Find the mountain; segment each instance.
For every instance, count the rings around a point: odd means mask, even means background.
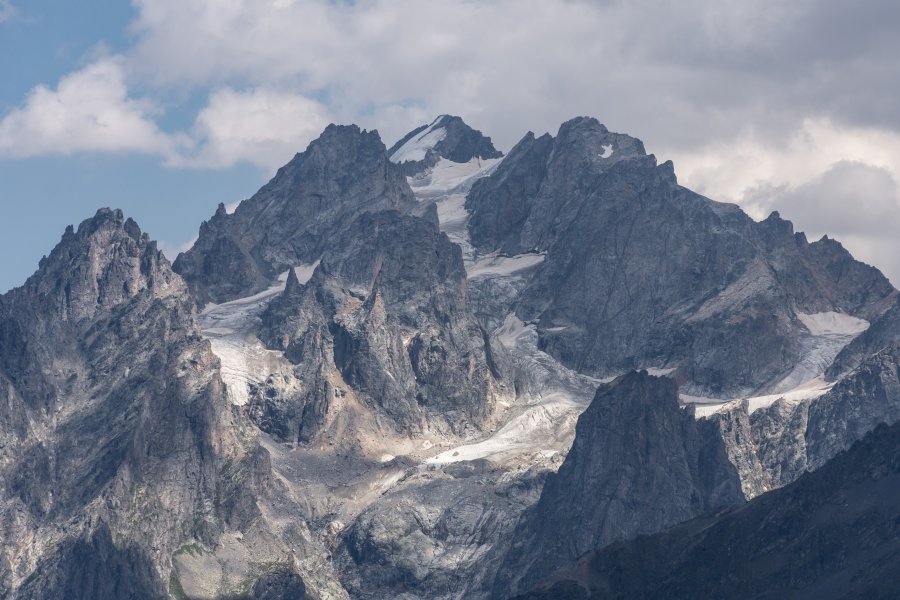
[[[400,433],[413,434],[430,427],[448,427],[456,432],[487,426],[502,378],[489,337],[472,317],[467,306],[466,276],[460,251],[431,221],[390,211],[362,214],[343,231],[335,232],[334,250],[324,254],[308,283],[301,285],[292,270],[284,293],[272,301],[263,314],[260,337],[296,366],[297,386],[274,392],[272,386],[252,401],[251,414],[261,428],[283,439],[311,440],[324,427],[335,394],[355,394],[363,404],[376,406]]]
[[[658,163],[640,141],[583,116],[564,123],[555,136],[527,134],[505,157],[459,118],[443,115],[387,149],[376,132],[333,124],[250,198],[202,223],[196,245],[170,265],[134,222],[107,208],[67,233],[26,284],[0,299],[0,598],[260,598],[486,600],[522,591],[563,564],[699,518],[718,520],[760,504],[777,519],[779,506],[761,501],[807,480],[880,424],[900,421],[898,293],[876,269],[856,261],[833,239],[810,242],[776,213],[757,223],[735,206],[713,202],[677,184],[672,163]],[[816,534],[815,523],[802,522],[795,538]],[[802,549],[829,549],[830,540],[818,539]],[[852,495],[846,514],[866,506]]]
[[[709,415],[704,419],[718,424],[730,458],[741,476],[746,497],[751,498],[791,483],[805,473],[819,468],[882,423],[891,424],[900,421],[900,347],[894,345],[866,357],[862,364],[819,396],[800,401],[787,398],[770,398],[775,401],[768,406],[752,407],[747,400],[732,402]]]
[[[24,285],[0,297],[0,485],[0,521],[5,542],[0,557],[0,590],[17,589],[17,598],[143,598],[164,596],[170,577],[169,557],[185,539],[213,540],[231,523],[254,518],[256,494],[266,478],[266,456],[250,442],[241,442],[233,433],[223,385],[215,369],[217,360],[200,334],[190,292],[149,238],[120,212],[103,209],[76,229],[68,228],[61,241]],[[247,470],[237,487],[222,478],[229,462]]]
[[[609,384],[601,385],[589,407],[579,418],[574,443],[558,473],[549,476],[536,505],[524,514],[511,538],[512,543],[494,585],[494,597],[528,589],[537,580],[588,551],[616,541],[656,532],[697,516],[745,502],[737,472],[726,456],[724,443],[714,425],[679,407],[677,387],[672,379],[652,377],[644,371],[628,373]]]
[[[376,131],[366,132],[357,127],[330,125],[304,152],[297,155],[276,173],[275,177],[248,200],[241,202],[231,215],[222,204],[212,219],[202,225],[195,245],[176,259],[173,269],[184,278],[201,304],[231,300],[262,291],[279,275],[292,266],[317,260],[335,232],[346,226],[361,212],[385,209],[413,209],[415,201],[400,169],[389,161],[383,144]]]
[[[500,158],[504,155],[494,147],[490,138],[483,135],[480,131],[472,129],[459,116],[441,115],[430,124],[418,127],[396,142],[388,151],[389,159],[398,164],[407,176],[413,176],[435,166],[441,158],[458,163],[466,163],[474,159],[493,159]]]
[[[620,543],[586,555],[548,578],[520,599],[661,598],[894,598],[900,582],[900,423],[890,426],[882,425],[817,471],[804,476],[790,486],[765,495],[737,509],[691,521],[663,533]]]
[[[480,251],[513,255],[529,252],[545,252],[547,257],[519,299],[515,311],[520,320],[537,323],[541,347],[568,366],[602,377],[641,367],[669,368],[686,389],[699,396],[736,397],[770,390],[776,393],[804,359],[805,315],[835,312],[868,320],[879,317],[893,302],[897,293],[878,270],[855,261],[838,243],[826,239],[810,244],[776,213],[758,224],[736,207],[711,201],[677,185],[671,162],[659,165],[638,139],[610,132],[593,118],[578,118],[563,124],[556,138],[526,136],[492,174],[476,182],[466,200],[473,245]]]
[[[826,371],[826,375],[830,380],[835,380],[859,367],[866,358],[879,353],[891,347],[900,344],[900,298],[892,307],[872,323],[870,327],[841,350],[833,362]]]

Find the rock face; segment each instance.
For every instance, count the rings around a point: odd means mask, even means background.
[[[829,391],[820,397],[809,401],[793,402],[783,399],[749,414],[747,403],[739,403],[729,409],[709,415],[708,420],[720,426],[731,459],[741,475],[746,497],[751,498],[791,483],[806,473],[817,469],[882,423],[892,424],[900,421],[900,347],[891,346],[870,356],[854,371],[841,380]]]
[[[423,125],[415,129],[401,139],[388,150],[388,154],[393,162],[398,163],[406,176],[413,176],[435,166],[441,157],[457,163],[466,163],[476,158],[485,159],[501,158],[503,154],[494,147],[490,138],[483,135],[480,131],[472,129],[459,116],[441,115],[429,125]]]
[[[491,576],[497,566],[492,550],[497,541],[510,533],[523,509],[536,501],[546,472],[536,467],[514,478],[486,459],[452,465],[439,470],[417,472],[411,469],[403,484],[360,515],[347,530],[337,558],[347,588],[353,598],[372,599],[405,597],[426,598],[481,598],[478,583]]]
[[[282,439],[308,441],[323,428],[332,399],[351,390],[392,420],[399,432],[419,433],[429,424],[462,433],[468,427],[479,427],[487,422],[501,375],[489,338],[468,311],[466,280],[460,250],[430,221],[392,211],[363,214],[342,232],[337,232],[333,249],[325,254],[307,285],[300,285],[295,277],[289,280],[284,293],[270,304],[263,316],[261,338],[295,364],[300,387],[255,398],[250,414],[261,427]]]
[[[25,285],[0,299],[0,598],[260,598],[485,600],[527,590],[536,580],[587,551],[613,561],[614,573],[581,562],[562,591],[607,590],[617,571],[645,579],[652,597],[659,572],[685,590],[703,573],[711,581],[699,596],[723,596],[724,558],[747,537],[751,570],[737,569],[739,584],[767,593],[755,574],[771,569],[786,586],[825,585],[819,575],[832,568],[840,583],[888,581],[894,515],[867,509],[892,494],[883,460],[835,497],[840,481],[753,510],[735,508],[778,487],[797,485],[882,422],[900,422],[900,311],[896,292],[877,270],[857,262],[833,239],[810,243],[776,213],[758,224],[734,206],[715,203],[678,186],[671,163],[658,164],[639,141],[584,117],[564,123],[556,137],[527,135],[503,160],[488,139],[455,117],[442,116],[386,149],[375,132],[333,125],[231,215],[222,205],[173,269],[134,223],[109,209],[71,230]],[[707,520],[682,525],[673,556],[646,540],[599,555],[594,550],[661,531],[701,515]],[[769,540],[777,557],[799,556],[798,576],[758,559]],[[870,571],[845,576],[864,543],[871,543]],[[823,498],[841,509],[837,529],[815,529],[831,517]],[[717,404],[719,408],[678,406],[681,401]],[[849,528],[849,545],[832,543]],[[629,547],[650,553],[648,566]],[[750,523],[771,535],[755,538]]]
[[[242,202],[231,215],[222,204],[212,219],[201,226],[199,238],[192,248],[178,257],[174,264],[175,271],[182,275],[201,304],[211,301],[220,302],[250,295],[265,288],[281,273],[293,266],[317,260],[333,236],[362,212],[388,209],[411,210],[415,208],[413,195],[399,167],[390,162],[377,132],[362,131],[358,127],[330,125],[308,148],[279,170],[275,177],[251,198]]]
[[[722,598],[743,597],[766,598],[893,598],[900,582],[900,425],[881,425],[861,441],[813,473],[806,475],[788,487],[769,493],[732,512],[687,523],[660,534],[622,543],[591,553],[551,577],[522,599],[585,600],[595,598]]]
[[[658,164],[637,139],[610,132],[594,119],[578,118],[563,124],[556,139],[525,137],[492,175],[475,183],[467,199],[471,239],[479,250],[515,254],[527,251],[547,252],[546,259],[521,297],[516,313],[524,322],[537,322],[543,348],[567,365],[602,377],[641,367],[677,368],[676,377],[697,396],[732,397],[778,386],[801,362],[805,353],[799,341],[806,331],[800,315],[833,311],[867,319],[877,317],[889,307],[897,293],[877,270],[854,261],[839,244],[827,239],[811,244],[776,213],[756,224],[736,206],[715,203],[677,185],[671,163]]]
[[[252,519],[256,511],[254,497],[266,480],[265,456],[239,488],[229,488],[219,477],[225,460],[239,465],[253,450],[235,439],[216,360],[195,324],[194,302],[189,291],[148,237],[120,212],[103,209],[76,230],[68,228],[62,240],[27,283],[0,298],[0,527],[4,541],[0,563],[0,588],[19,598],[143,598],[164,596],[168,590],[170,554],[186,539],[213,540],[231,522]]]
[[[593,401],[577,422],[575,442],[558,473],[549,477],[537,504],[524,514],[511,538],[512,543],[494,584],[494,597],[506,597],[517,591],[524,591],[542,577],[584,553],[622,539],[652,533],[709,512],[743,503],[740,481],[715,427],[694,417],[679,407],[676,383],[669,379],[652,377],[645,372],[633,372],[600,387]]]
[[[857,368],[868,358],[893,346],[900,345],[900,298],[894,305],[871,325],[868,329],[844,348],[840,352],[825,373],[829,379],[835,380]]]

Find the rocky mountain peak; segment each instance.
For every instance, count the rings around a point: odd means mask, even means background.
[[[60,242],[49,255],[41,260],[38,271],[25,283],[25,292],[34,295],[39,304],[52,309],[62,321],[75,321],[93,316],[99,311],[119,304],[147,288],[160,295],[169,294],[180,286],[167,261],[157,247],[132,219],[125,219],[122,211],[105,208],[80,224],[77,230],[71,226],[67,228]]]
[[[576,157],[603,158],[607,164],[628,158],[647,156],[643,143],[639,139],[623,134],[612,132],[595,118],[591,117],[577,117],[562,123],[556,138],[554,156],[564,155]]]
[[[616,540],[654,532],[712,510],[744,503],[739,479],[725,452],[725,446],[712,424],[697,420],[679,406],[677,385],[670,379],[651,376],[645,371],[635,371],[599,388],[591,404],[578,420],[574,444],[558,473],[549,477],[538,502],[521,520],[495,586],[495,591],[529,585],[565,562]]]
[[[331,124],[303,153],[298,154],[252,197],[244,201],[229,215],[221,204],[213,218],[201,226],[199,238],[192,248],[179,256],[174,265],[175,270],[185,278],[200,303],[225,301],[252,294],[266,288],[288,268],[317,260],[329,244],[335,231],[363,212],[390,209],[409,211],[418,205],[400,168],[389,160],[385,147],[376,131],[365,131],[354,125],[344,126]]]
[[[459,116],[441,115],[428,125],[423,125],[413,130],[392,146],[388,153],[392,161],[401,165],[405,174],[411,176],[431,168],[442,158],[459,163],[465,163],[475,159],[493,159],[502,157],[503,153],[497,150],[493,145],[490,138],[466,124]]]

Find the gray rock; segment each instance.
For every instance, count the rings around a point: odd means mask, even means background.
[[[362,212],[388,209],[413,210],[417,207],[412,193],[399,167],[390,162],[377,132],[361,131],[358,127],[330,125],[308,148],[279,170],[272,180],[230,214],[221,205],[213,218],[201,226],[199,238],[192,248],[178,257],[174,264],[175,271],[182,275],[201,304],[211,301],[220,302],[250,295],[265,288],[281,273],[291,267],[317,260],[334,236]]]
[[[782,489],[765,495],[736,510],[691,521],[660,534],[617,544],[584,557],[549,577],[520,600],[619,598],[894,598],[900,581],[900,426],[882,426],[817,471]]]
[[[547,257],[520,298],[516,312],[524,322],[537,322],[542,348],[569,366],[601,377],[637,367],[677,368],[675,377],[692,393],[717,397],[735,397],[765,390],[783,380],[801,361],[805,353],[800,341],[807,332],[796,314],[837,311],[868,319],[881,314],[892,304],[897,292],[877,270],[855,261],[840,245],[826,239],[810,244],[776,213],[757,224],[736,206],[713,202],[677,185],[671,162],[660,166],[637,139],[610,132],[594,119],[578,118],[563,124],[556,139],[526,137],[491,175],[475,183],[466,201],[472,214],[468,229],[480,251],[498,250],[509,255],[525,251],[546,251]]]
[[[900,298],[886,313],[874,320],[867,330],[842,349],[825,373],[830,380],[836,380],[857,368],[869,357],[883,351],[892,346],[900,345]]]
[[[336,236],[331,250],[325,253],[308,284],[301,286],[295,278],[288,281],[285,292],[270,304],[263,316],[261,338],[295,364],[300,388],[287,395],[276,392],[255,398],[250,409],[251,418],[266,430],[283,439],[309,441],[322,429],[333,397],[338,389],[351,389],[392,420],[399,432],[416,434],[428,423],[460,433],[469,428],[481,428],[488,420],[501,375],[489,338],[468,311],[466,277],[459,249],[429,221],[392,211],[364,214]]]
[[[443,469],[411,471],[399,487],[359,516],[347,530],[337,556],[344,583],[353,598],[370,599],[405,597],[414,598],[483,598],[482,582],[491,577],[497,566],[493,549],[497,542],[510,534],[523,510],[537,500],[548,467],[537,465],[522,473],[512,473],[486,460],[459,463]]]
[[[167,593],[171,553],[186,539],[214,540],[230,524],[246,523],[259,515],[254,498],[267,486],[268,456],[255,445],[237,440],[215,358],[197,328],[193,297],[154,244],[122,212],[103,209],[75,231],[72,227],[25,285],[0,297],[0,528],[4,542],[0,564],[9,565],[5,578],[15,598],[103,598],[158,597]],[[223,476],[227,464],[244,466],[240,480],[230,482]]]
[[[695,419],[691,413],[679,408],[676,382],[666,378],[656,378],[644,372],[633,372],[599,388],[593,402],[578,420],[574,444],[558,473],[549,477],[537,504],[524,514],[511,538],[511,544],[494,583],[494,597],[504,597],[529,589],[536,581],[584,553],[620,540],[656,532],[711,511],[740,504],[744,501],[737,472],[728,459],[722,440],[713,424]]]
[[[423,159],[401,161],[399,156],[395,162],[399,162],[405,176],[414,176],[432,167],[442,158],[459,163],[465,163],[475,158],[488,159],[499,158],[504,155],[494,147],[490,138],[483,135],[480,131],[472,129],[459,116],[441,115],[429,125],[423,125],[415,129],[399,140],[388,150],[388,155],[393,158],[404,145],[427,132],[440,129],[444,129],[444,137],[427,150]]]
[[[730,459],[740,473],[745,495],[748,499],[792,483],[806,473],[817,469],[862,438],[881,423],[892,424],[900,420],[900,348],[893,346],[870,357],[820,398],[797,402],[778,400],[769,407],[758,409],[748,416],[746,402],[710,416],[708,420],[717,424],[722,432]]]

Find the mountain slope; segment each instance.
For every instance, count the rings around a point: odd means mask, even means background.
[[[889,426],[883,425],[817,471],[780,490],[767,494],[736,510],[686,523],[660,534],[618,544],[590,553],[548,579],[521,599],[656,598],[886,598],[895,597],[900,579],[900,425]]]
[[[524,514],[511,538],[511,545],[494,584],[494,596],[523,590],[558,567],[588,551],[615,541],[653,532],[708,512],[744,502],[737,473],[725,454],[725,448],[716,428],[678,407],[677,385],[670,379],[653,377],[644,372],[633,372],[599,388],[594,399],[578,421],[574,443],[558,473],[550,476],[536,505]]]
[[[768,390],[779,391],[807,358],[805,315],[836,312],[868,320],[879,317],[893,302],[897,292],[877,270],[857,262],[837,243],[826,239],[810,244],[776,213],[757,224],[737,207],[713,202],[678,185],[670,162],[658,165],[639,140],[611,132],[592,118],[576,118],[562,125],[556,138],[526,136],[491,175],[475,183],[466,201],[473,244],[481,252],[546,252],[546,258],[518,301],[516,315],[524,321],[537,323],[542,347],[567,365],[597,376],[615,375],[631,368],[669,368],[687,390],[699,396],[734,397]]]
[[[255,495],[266,475],[266,456],[235,438],[216,361],[196,326],[193,298],[152,241],[118,211],[102,210],[75,231],[72,227],[25,285],[0,297],[0,360],[0,520],[5,541],[0,562],[0,580],[20,598],[83,598],[158,597],[167,593],[170,557],[180,543],[191,538],[213,540],[231,522],[254,518]],[[244,488],[228,488],[220,478],[225,461],[262,461],[248,473]]]
[[[274,178],[249,199],[241,202],[232,215],[221,205],[212,219],[201,226],[199,237],[192,248],[178,257],[172,267],[186,280],[200,303],[225,301],[247,296],[265,289],[282,273],[292,266],[317,260],[334,234],[362,212],[388,209],[411,210],[415,208],[415,201],[399,167],[390,162],[377,132],[364,131],[355,126],[330,125],[317,140],[278,171]]]
[[[261,338],[294,364],[299,386],[285,393],[268,393],[254,398],[250,410],[262,428],[284,439],[309,441],[323,428],[335,395],[350,392],[391,420],[400,434],[413,436],[429,428],[449,429],[458,433],[488,426],[496,396],[501,395],[501,372],[489,339],[471,315],[467,302],[466,276],[459,250],[432,222],[391,211],[363,214],[343,231],[335,233],[334,251],[326,251],[306,286],[291,277],[284,293],[272,301],[262,316]]]

